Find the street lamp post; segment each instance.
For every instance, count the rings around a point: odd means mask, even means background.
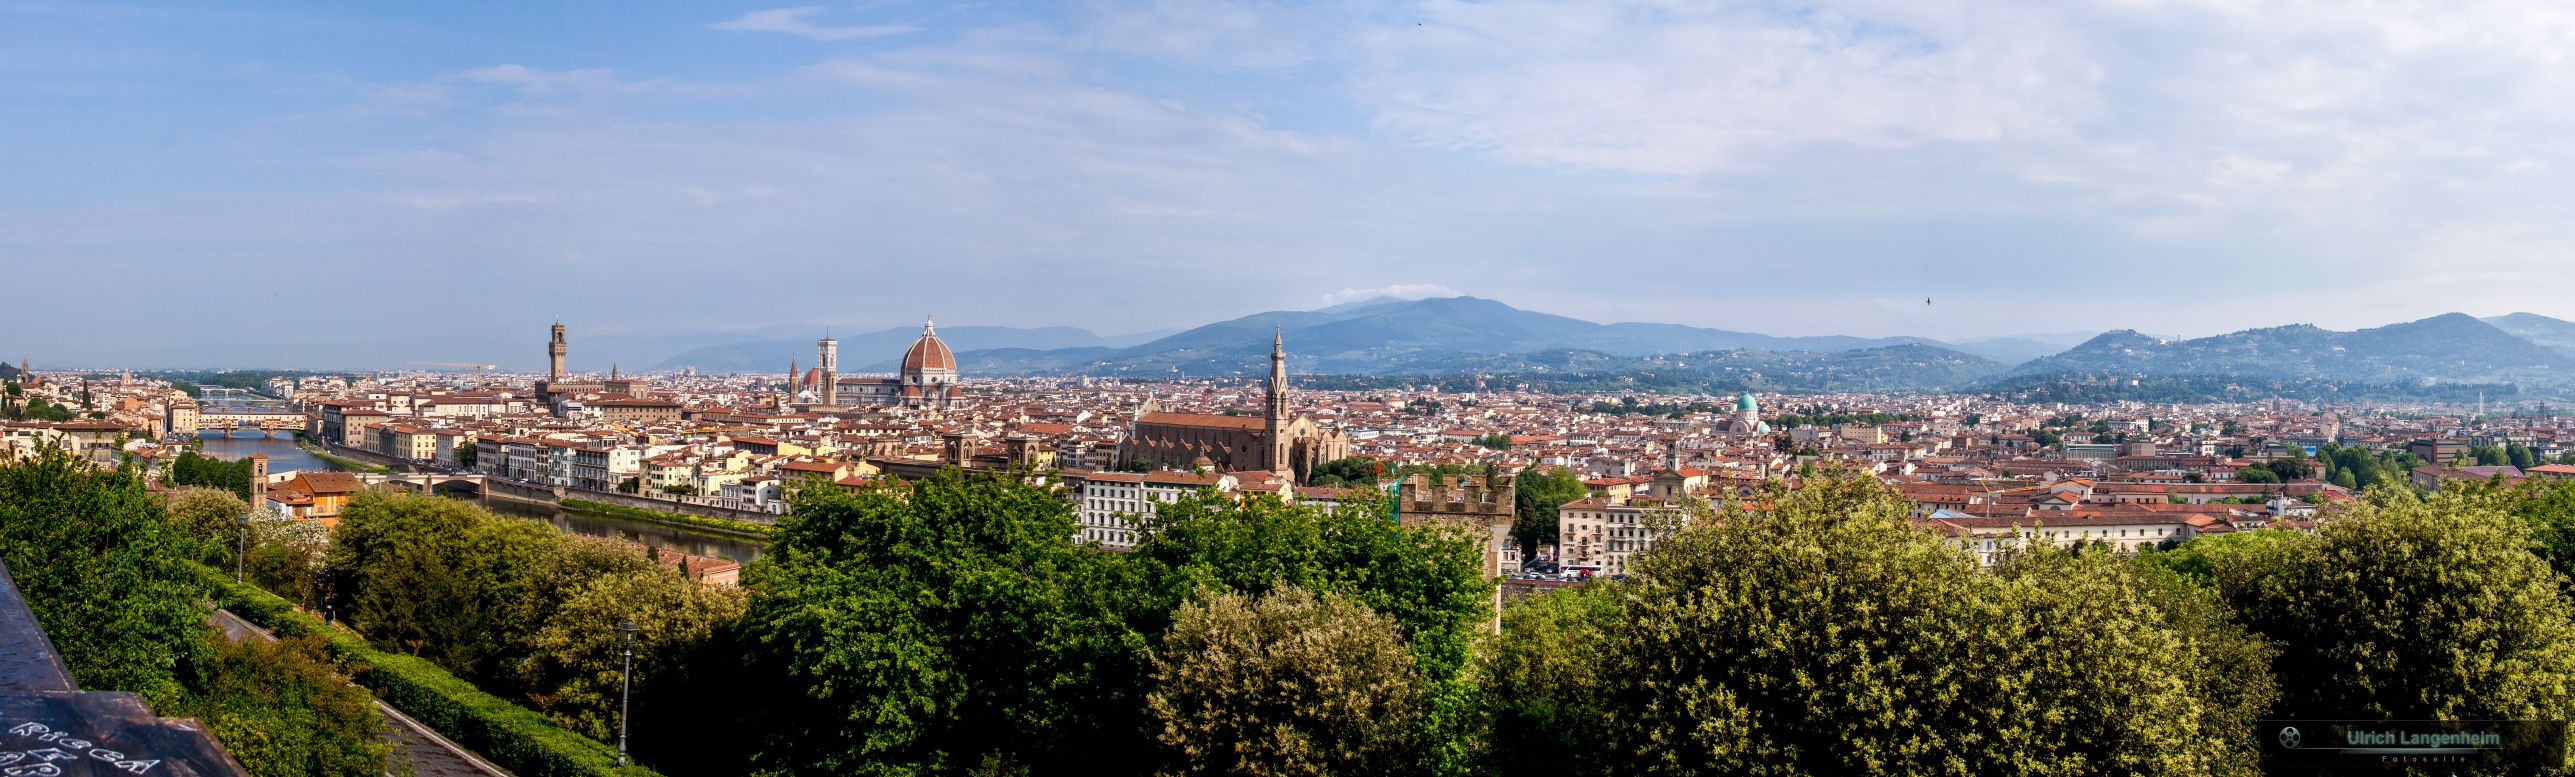
[[[615,627],[623,634],[624,654],[624,665],[621,671],[621,700],[618,751],[618,766],[628,765],[628,722],[631,694],[631,668],[634,643],[640,627],[629,618],[622,621]]]

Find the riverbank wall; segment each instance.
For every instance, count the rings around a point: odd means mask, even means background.
[[[617,493],[524,484],[492,477],[485,484],[485,495],[523,502],[559,507],[563,499],[572,498],[636,509],[774,525],[778,516],[761,511],[739,509],[678,499],[667,499]],[[335,456],[406,472],[422,471],[419,466],[378,452],[324,443],[320,449]]]
[[[498,479],[486,481],[485,492],[488,497],[570,510],[561,504],[567,498],[642,510],[771,525],[776,524],[777,516],[763,512],[622,494],[533,485]]]
[[[617,493],[558,489],[558,499],[566,497],[630,508],[771,525],[776,524],[778,516],[760,511],[729,508],[719,506]]]

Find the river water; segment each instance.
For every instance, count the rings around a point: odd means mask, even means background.
[[[621,539],[671,551],[747,563],[761,554],[762,542],[611,516],[564,511],[551,506],[495,497],[485,502],[495,513],[543,519],[573,534]],[[200,447],[206,455],[229,460],[257,453],[268,455],[270,473],[323,470],[338,471],[347,469],[320,459],[294,445],[292,432],[265,433],[255,430],[238,430],[230,432],[211,431],[200,434]]]

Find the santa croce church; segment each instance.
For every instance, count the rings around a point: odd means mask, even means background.
[[[1129,434],[1118,450],[1119,461],[1179,470],[1199,467],[1232,472],[1267,471],[1291,476],[1303,483],[1316,465],[1349,456],[1350,444],[1341,430],[1323,428],[1309,415],[1292,414],[1282,338],[1274,337],[1263,415],[1255,416],[1163,412],[1151,398],[1137,409]]]

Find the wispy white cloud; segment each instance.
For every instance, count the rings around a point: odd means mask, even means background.
[[[531,98],[612,96],[638,94],[660,88],[670,83],[665,79],[630,80],[621,78],[611,69],[600,68],[547,71],[516,64],[502,64],[463,71],[448,76],[447,80],[511,88],[524,97]]]
[[[1462,292],[1444,285],[1423,283],[1395,284],[1371,288],[1345,288],[1323,295],[1321,303],[1326,306],[1379,298],[1390,298],[1412,300],[1440,297],[1464,296]]]
[[[731,32],[766,32],[787,34],[819,41],[840,41],[876,38],[913,32],[915,28],[908,25],[853,25],[833,26],[814,23],[811,18],[826,11],[822,6],[803,6],[754,11],[737,18],[711,25],[712,29]]]

